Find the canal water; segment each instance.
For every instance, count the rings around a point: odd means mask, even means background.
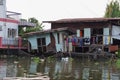
[[[24,77],[26,73],[27,74],[30,74],[41,73],[50,77],[50,80],[120,80],[120,60],[118,59],[114,60],[114,61],[110,59],[111,60],[109,60],[91,61],[87,59],[69,58],[60,58],[58,59],[50,57],[43,60],[37,57],[26,57],[8,56],[0,56],[0,80],[4,77]]]

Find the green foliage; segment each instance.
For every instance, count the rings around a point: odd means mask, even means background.
[[[120,50],[119,48],[117,56],[120,58]]]
[[[29,20],[23,19],[20,20],[22,21],[26,21],[36,24],[36,26],[32,27],[25,27],[27,26],[23,27],[19,27],[19,35],[22,36],[26,33],[30,32],[34,32],[43,30],[43,26],[44,27],[42,23],[38,23],[40,22],[35,18],[34,17],[32,18],[27,19]]]
[[[116,64],[116,66],[119,70],[120,68],[120,59],[117,59]]]
[[[27,33],[30,32],[40,31],[43,30],[44,25],[43,27],[42,23],[38,23],[40,22],[35,18],[29,18],[28,21],[32,23],[35,23],[37,25],[33,27],[27,27],[25,32]]]
[[[47,57],[48,62],[51,63],[49,62],[54,62],[55,60],[56,59],[52,56],[48,56],[50,57]]]
[[[115,1],[111,1],[110,4],[108,4],[106,9],[104,17],[111,18],[120,17],[120,6],[118,1],[117,0]]]
[[[41,61],[39,57],[34,57],[33,60],[35,63],[40,63]]]
[[[22,35],[23,37],[24,31],[23,27],[19,27],[18,29],[18,33],[21,37]],[[25,19],[21,19],[21,21],[28,21]]]
[[[19,35],[22,36],[24,33],[24,31],[22,27],[19,27],[18,30]]]

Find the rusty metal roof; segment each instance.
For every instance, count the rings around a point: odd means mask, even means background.
[[[113,21],[117,21],[115,20],[120,21],[120,18],[70,18],[68,19],[62,19],[54,21],[43,21],[43,23],[70,23],[83,22],[102,22]]]
[[[43,34],[55,32],[66,31],[71,32],[73,34],[75,33],[67,27],[64,28],[60,28],[54,29],[45,30],[41,31],[31,32],[24,34],[27,36],[34,35]]]

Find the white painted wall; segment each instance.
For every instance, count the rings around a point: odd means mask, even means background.
[[[59,32],[58,31],[59,35],[60,43],[58,43],[57,32],[53,34],[55,35],[54,36],[56,41],[56,48],[57,52],[65,50],[62,48],[64,48],[63,39],[63,35],[62,37],[63,32]]]
[[[6,0],[0,0],[0,18],[6,18]]]
[[[51,42],[50,38],[50,34],[40,34],[42,35],[37,35],[36,37],[36,35],[28,37],[28,40],[31,44],[31,49],[32,49],[35,50],[33,49],[38,49],[37,40],[37,38],[45,38],[46,40],[46,45],[47,45]]]
[[[0,0],[0,19],[2,20],[0,21],[0,37],[2,37],[3,40],[3,44],[6,44],[6,41],[8,42],[9,40],[14,40],[15,38],[18,38],[18,23],[15,23],[13,21],[10,20],[17,20],[18,21],[18,19],[15,18],[12,18],[12,19],[11,18],[7,18],[7,14],[6,14],[6,0]],[[8,38],[8,28],[12,30],[13,29],[16,30],[15,36],[14,37]],[[19,17],[18,15],[15,15],[16,17]],[[8,20],[8,21],[5,21],[5,20]],[[5,40],[7,40],[5,41]]]
[[[2,32],[1,37],[7,38],[8,36],[8,28],[12,29],[16,29],[17,30],[16,33],[17,31],[16,36],[17,38],[18,34],[18,24],[16,23],[6,23],[6,25],[3,25],[3,30],[1,32],[0,30],[1,34]]]
[[[45,38],[46,40],[46,45],[47,45],[51,42],[50,38],[50,34],[48,33],[46,34],[41,34],[36,36],[36,35],[28,37],[28,40],[31,44],[31,49],[34,49],[32,50],[37,49],[38,49],[37,42],[37,38]],[[60,36],[59,34],[60,43],[58,43],[57,32],[53,33],[53,34],[55,38],[56,44],[55,42],[57,52],[62,50],[63,52],[64,50],[64,44],[63,39],[64,41],[63,36],[62,34],[64,34],[64,32],[59,32]]]

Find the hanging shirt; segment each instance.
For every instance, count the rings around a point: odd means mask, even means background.
[[[68,42],[68,38],[66,38],[66,46],[68,46],[69,40]]]
[[[68,43],[72,42],[71,41],[71,38],[68,38]]]
[[[79,43],[80,45],[78,46],[82,47],[83,45],[83,39],[81,38],[79,38]]]
[[[76,45],[75,41],[75,37],[73,37],[72,40],[72,45],[75,46]]]

